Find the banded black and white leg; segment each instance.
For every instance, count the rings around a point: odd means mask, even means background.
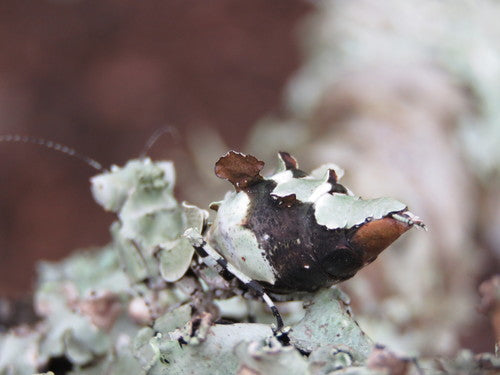
[[[268,294],[264,290],[260,283],[250,278],[226,261],[213,247],[208,244],[200,233],[194,229],[188,229],[183,235],[188,239],[203,262],[208,266],[218,270],[219,274],[225,278],[236,277],[247,288],[251,290],[260,298],[265,302],[270,309],[277,322],[274,332],[275,336],[284,344],[289,345],[288,331],[284,326],[283,320],[276,306]]]

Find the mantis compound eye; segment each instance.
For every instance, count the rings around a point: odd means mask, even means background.
[[[322,262],[324,270],[334,279],[341,280],[347,279],[353,276],[364,264],[362,257],[357,252],[350,248],[343,247],[341,248],[336,248],[325,257]]]

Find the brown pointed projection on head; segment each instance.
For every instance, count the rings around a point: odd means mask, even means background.
[[[230,181],[235,187],[237,191],[245,190],[248,187],[262,180],[264,178],[259,174],[265,163],[250,155],[245,155],[234,151],[230,151],[222,157],[216,162],[215,169],[215,174],[220,178]]]
[[[282,164],[281,168],[285,167],[285,170],[291,171],[294,178],[298,178],[305,177],[308,175],[305,172],[299,169],[299,165],[296,159],[287,152],[281,151],[278,154],[280,160]]]
[[[399,221],[389,216],[366,223],[357,230],[351,239],[351,244],[359,250],[360,250],[363,255],[363,261],[365,265],[375,260],[379,254],[397,239],[401,235],[412,227],[412,225],[404,222]]]
[[[331,188],[329,192],[330,193],[336,193],[347,194],[347,189],[342,185],[338,183],[339,178],[338,178],[337,174],[334,169],[329,169],[328,172],[328,183],[330,183],[332,187]]]
[[[288,170],[298,169],[298,163],[296,159],[287,152],[282,151],[278,153],[280,155],[279,156],[285,165],[285,168]]]

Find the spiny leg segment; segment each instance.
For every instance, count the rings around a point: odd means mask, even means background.
[[[216,250],[211,247],[197,231],[193,229],[188,229],[184,234],[204,263],[208,266],[217,269],[222,277],[227,278],[235,277],[240,281],[248,288],[254,291],[256,295],[264,301],[270,309],[277,322],[277,326],[276,333],[287,334],[283,331],[284,325],[283,320],[276,306],[269,296],[264,290],[261,284],[256,281],[251,279],[226,261]],[[287,337],[283,339],[287,342]]]

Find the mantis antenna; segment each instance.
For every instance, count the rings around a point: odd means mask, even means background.
[[[141,153],[140,154],[140,158],[144,158],[152,147],[164,134],[169,133],[172,138],[173,138],[174,142],[178,143],[179,141],[179,133],[176,127],[168,125],[158,129],[150,136],[145,145]]]
[[[0,135],[0,142],[19,143],[29,143],[34,144],[48,148],[62,153],[68,155],[81,161],[85,163],[94,169],[101,172],[105,171],[101,164],[95,160],[85,155],[81,154],[74,149],[59,143],[44,139],[35,137],[28,136],[14,135],[9,134],[5,135]]]

